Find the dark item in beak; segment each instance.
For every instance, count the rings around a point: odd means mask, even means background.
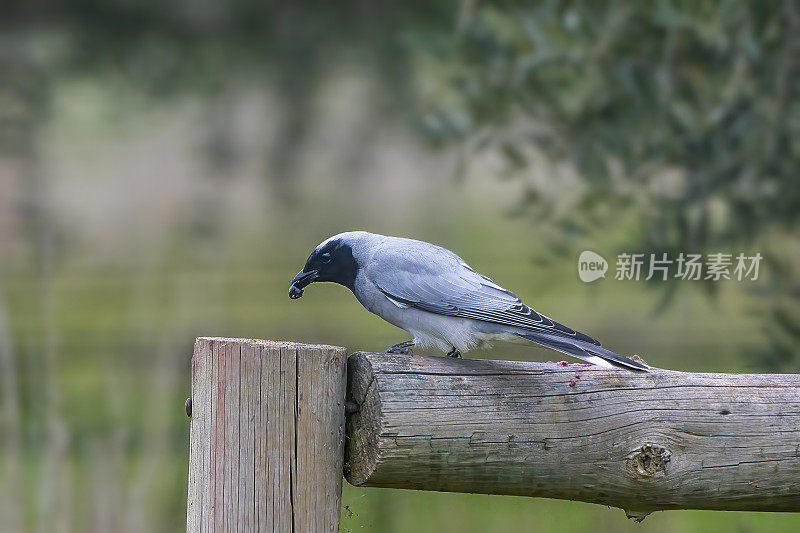
[[[303,288],[318,279],[319,275],[315,269],[311,271],[307,272],[302,271],[297,274],[292,281],[289,290],[289,297],[292,299],[299,299],[303,294]]]

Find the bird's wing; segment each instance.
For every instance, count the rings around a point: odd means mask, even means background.
[[[431,245],[424,247],[419,244],[380,250],[374,257],[367,274],[370,279],[384,294],[398,305],[412,307],[438,314],[477,320],[588,343],[599,346],[599,342],[586,335],[571,329],[535,311],[523,303],[517,295],[470,268],[461,258],[448,250]]]

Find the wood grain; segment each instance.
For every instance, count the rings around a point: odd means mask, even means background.
[[[192,404],[187,519],[187,532],[233,531],[318,532],[338,532],[341,501],[346,354],[344,348],[245,339],[197,338],[192,359]]]
[[[698,509],[800,511],[800,375],[700,374],[654,369],[645,373],[570,365],[357,353],[348,359],[348,402],[355,402],[360,410],[348,417],[345,457],[345,477],[354,485],[445,491],[536,496],[586,501],[623,508],[633,517],[642,518],[650,511],[666,509]]]

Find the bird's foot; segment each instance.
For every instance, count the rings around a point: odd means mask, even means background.
[[[396,344],[386,349],[384,353],[390,354],[409,355],[413,355],[412,346],[414,346],[414,340]]]
[[[449,357],[460,358],[462,357],[461,352],[454,347],[446,354]]]

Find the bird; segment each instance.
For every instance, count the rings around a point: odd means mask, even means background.
[[[458,357],[473,348],[486,345],[496,340],[507,341],[532,342],[603,367],[614,367],[646,372],[648,366],[602,347],[598,341],[551,319],[529,307],[514,293],[474,270],[457,254],[443,247],[419,240],[381,235],[364,231],[349,231],[329,237],[314,248],[302,269],[291,281],[288,295],[292,299],[300,298],[309,284],[316,282],[333,282],[349,288],[364,308],[412,335],[413,339],[388,347],[384,353],[399,354],[412,354],[412,347],[436,347],[450,357]]]

